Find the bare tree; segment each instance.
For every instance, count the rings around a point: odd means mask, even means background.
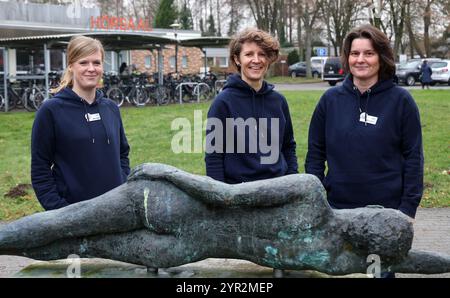
[[[419,57],[424,57],[424,54],[417,41],[413,28],[413,20],[414,18],[412,8],[413,3],[411,2],[407,4],[407,11],[405,19],[406,27],[408,34],[409,43],[410,55],[411,58],[414,57],[414,50],[421,56]]]
[[[303,5],[301,5],[301,1],[303,0],[296,0],[297,12],[297,36],[299,52],[299,57],[300,61],[304,61],[304,54],[303,35],[303,29],[301,16],[303,15]]]
[[[407,10],[407,6],[411,0],[389,0],[390,13],[391,17],[391,22],[390,22],[394,36],[394,49],[393,47],[395,58],[398,55],[402,39],[404,32],[404,25],[405,17]]]
[[[306,73],[307,77],[312,77],[311,68],[311,64],[312,38],[312,34],[314,30],[314,26],[316,25],[319,14],[321,4],[321,0],[299,0],[298,3],[299,6],[302,6],[298,21],[303,23],[303,26],[305,34],[304,41],[305,39],[305,51],[306,49],[305,57],[305,61],[307,66]]]
[[[334,48],[334,55],[337,56],[340,54],[338,49],[342,46],[345,36],[354,25],[358,13],[360,12],[364,5],[360,3],[350,0],[323,0],[320,4],[322,15],[326,25],[328,38]]]
[[[273,23],[273,19],[277,20],[277,14],[278,10],[274,8],[278,0],[247,0],[247,5],[248,5],[255,20],[256,24],[258,28],[275,34],[275,27]]]
[[[228,15],[229,21],[228,32],[227,30],[228,36],[231,36],[236,33],[239,27],[240,22],[243,17],[243,5],[241,1],[237,0],[228,0],[223,3],[229,6],[229,11]]]
[[[221,36],[222,35],[221,32],[221,7],[219,3],[219,0],[216,0],[216,4],[217,20],[217,36]]]

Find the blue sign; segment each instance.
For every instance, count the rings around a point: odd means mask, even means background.
[[[328,48],[323,47],[320,47],[316,48],[317,57],[318,56],[328,56],[327,49]]]

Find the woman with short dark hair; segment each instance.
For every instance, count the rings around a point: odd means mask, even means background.
[[[423,157],[421,127],[418,107],[409,93],[404,89],[395,85],[392,80],[395,72],[394,56],[388,39],[384,33],[370,25],[365,25],[351,31],[344,41],[342,57],[343,65],[349,74],[341,85],[327,90],[320,100],[312,117],[309,132],[308,151],[305,164],[306,173],[314,174],[321,180],[327,191],[328,201],[333,208],[355,208],[370,205],[378,205],[399,210],[413,219],[423,194]],[[325,176],[325,161],[328,170]]]

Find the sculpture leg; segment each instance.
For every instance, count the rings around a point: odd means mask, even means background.
[[[170,235],[162,235],[156,234],[146,229],[129,232],[105,235],[93,236],[82,238],[62,239],[48,245],[40,247],[22,250],[11,251],[6,253],[23,256],[39,260],[49,260],[64,259],[73,254],[83,257],[93,257],[109,259],[147,266],[153,268],[165,268],[177,266],[203,259],[205,255],[201,249],[192,244]]]
[[[434,274],[445,273],[450,272],[450,256],[442,254],[432,252],[428,252],[415,250],[410,250],[406,258],[400,263],[390,266],[391,271],[399,273],[411,273]]]
[[[131,182],[133,183],[127,183],[91,200],[80,202],[60,209],[34,214],[0,227],[0,251],[11,249],[23,249],[41,246],[63,238],[80,237],[104,233],[121,232],[137,229],[143,226],[133,199],[139,192],[140,188],[143,188],[143,183]]]

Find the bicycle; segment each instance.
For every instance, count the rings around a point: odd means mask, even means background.
[[[28,98],[23,97],[26,86],[25,87],[26,82],[22,81],[21,80],[19,84],[20,88],[14,88],[12,83],[9,81],[7,82],[8,102],[8,106],[9,110],[11,110],[15,108],[19,108],[23,107],[24,108],[28,111],[33,111],[34,109],[33,104],[26,99]],[[1,104],[0,109],[1,107],[2,109],[5,104],[4,91],[3,87],[1,90],[0,88],[1,100]]]
[[[22,101],[24,104],[26,109],[30,111],[34,108],[36,110],[38,110],[44,101],[45,100],[45,96],[38,86],[36,84],[36,80],[33,80],[33,83],[31,87],[26,87],[23,92],[22,97]],[[30,109],[27,108],[30,107]]]
[[[138,106],[143,106],[149,102],[150,98],[147,92],[145,87],[147,78],[146,75],[132,75],[130,79],[125,86],[122,86],[123,82],[122,81],[116,86],[111,88],[107,91],[106,96],[115,102],[119,107],[122,106],[125,100],[129,103]]]

